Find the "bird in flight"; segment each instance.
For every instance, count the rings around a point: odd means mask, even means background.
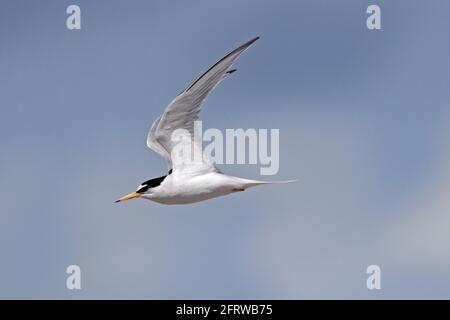
[[[147,141],[147,146],[165,159],[169,169],[168,174],[163,176],[146,181],[139,185],[136,191],[120,198],[116,202],[138,198],[148,199],[163,204],[189,204],[242,191],[254,186],[276,183],[284,183],[292,181],[263,181],[251,180],[224,174],[219,171],[208,157],[202,154],[202,142],[194,136],[194,123],[198,118],[202,103],[211,91],[225,78],[237,69],[230,69],[234,61],[260,37],[256,37],[243,44],[226,55],[208,69],[194,81],[167,106],[163,113],[154,122],[148,134]],[[179,144],[185,144],[189,143],[188,148],[195,154],[200,154],[199,159],[193,161],[190,153],[186,152],[178,154],[175,150]],[[178,139],[174,139],[175,132],[180,132]]]

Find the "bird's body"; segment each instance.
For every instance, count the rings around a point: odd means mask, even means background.
[[[228,175],[218,172],[211,172],[203,174],[186,176],[184,175],[179,175],[175,172],[166,176],[159,186],[153,187],[151,193],[143,194],[142,197],[163,204],[184,204],[193,203],[214,198],[236,192],[243,191],[250,187],[262,184],[275,183],[283,183],[281,182],[268,182],[264,181],[250,180]]]
[[[147,142],[148,147],[163,157],[166,161],[169,168],[168,175],[149,180],[141,184],[136,191],[119,199],[115,202],[137,198],[148,199],[163,204],[185,204],[197,202],[245,190],[250,187],[264,184],[284,182],[274,182],[251,180],[227,175],[220,172],[210,160],[203,154],[201,142],[195,136],[194,123],[198,118],[202,103],[207,96],[218,84],[222,80],[237,69],[229,69],[239,55],[260,37],[256,37],[227,54],[193,82],[168,105],[163,114],[155,120],[148,135]],[[200,157],[191,157],[191,151],[195,154],[200,154]],[[190,151],[178,153],[178,149]]]
[[[225,195],[245,189],[245,183],[242,179],[215,172],[210,172],[205,174],[188,176],[178,176],[176,172],[167,176],[160,185],[154,188],[151,194],[141,196],[147,198],[156,202],[166,204],[185,204],[197,202]]]

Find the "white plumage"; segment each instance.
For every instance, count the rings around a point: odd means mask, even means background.
[[[134,198],[141,197],[165,204],[183,204],[196,202],[244,190],[253,186],[272,183],[282,183],[291,181],[273,182],[250,180],[226,175],[220,172],[208,158],[203,155],[201,138],[194,136],[194,123],[198,118],[202,103],[211,91],[229,74],[233,72],[230,68],[235,60],[260,37],[256,37],[230,52],[212,66],[194,81],[167,106],[162,115],[155,120],[148,134],[147,143],[148,147],[160,155],[166,160],[169,170],[169,175],[150,180],[140,185],[137,191],[121,198],[117,202]],[[180,148],[180,143],[185,143],[193,153],[184,154],[174,160],[174,147]],[[173,141],[173,135],[175,131],[185,133],[180,135],[178,140]],[[193,160],[193,154],[201,155]]]

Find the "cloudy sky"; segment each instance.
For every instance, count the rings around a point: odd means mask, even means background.
[[[245,1],[105,1],[20,1],[3,0],[0,13],[0,272],[0,298],[142,298],[230,298],[287,299],[310,298],[450,298],[450,43],[448,39],[450,2],[442,0],[363,1],[359,0]],[[164,206],[141,199],[113,205],[116,198],[135,189],[141,182],[161,175],[167,170],[162,159],[145,147],[147,130],[163,109],[185,86],[224,53],[258,34],[262,38],[237,61],[238,72],[221,84],[207,100],[201,115],[204,128],[278,128],[280,132],[280,171],[269,180],[298,179],[296,184],[263,187],[201,203],[184,206]],[[221,165],[224,172],[251,178],[261,178],[258,165]],[[366,9],[371,3],[381,6],[382,30],[371,31],[366,28]],[[73,263],[82,269],[82,290],[66,290],[66,268]],[[66,29],[66,6],[79,4],[82,14],[82,30]],[[373,264],[380,265],[382,290],[366,289],[366,267]]]

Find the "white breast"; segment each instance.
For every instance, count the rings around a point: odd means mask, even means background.
[[[172,174],[167,177],[160,186],[153,188],[151,193],[145,195],[142,197],[156,202],[166,204],[184,204],[197,202],[229,194],[242,187],[242,183],[237,178],[214,172],[211,172],[206,174],[188,177],[189,176],[179,176]]]

